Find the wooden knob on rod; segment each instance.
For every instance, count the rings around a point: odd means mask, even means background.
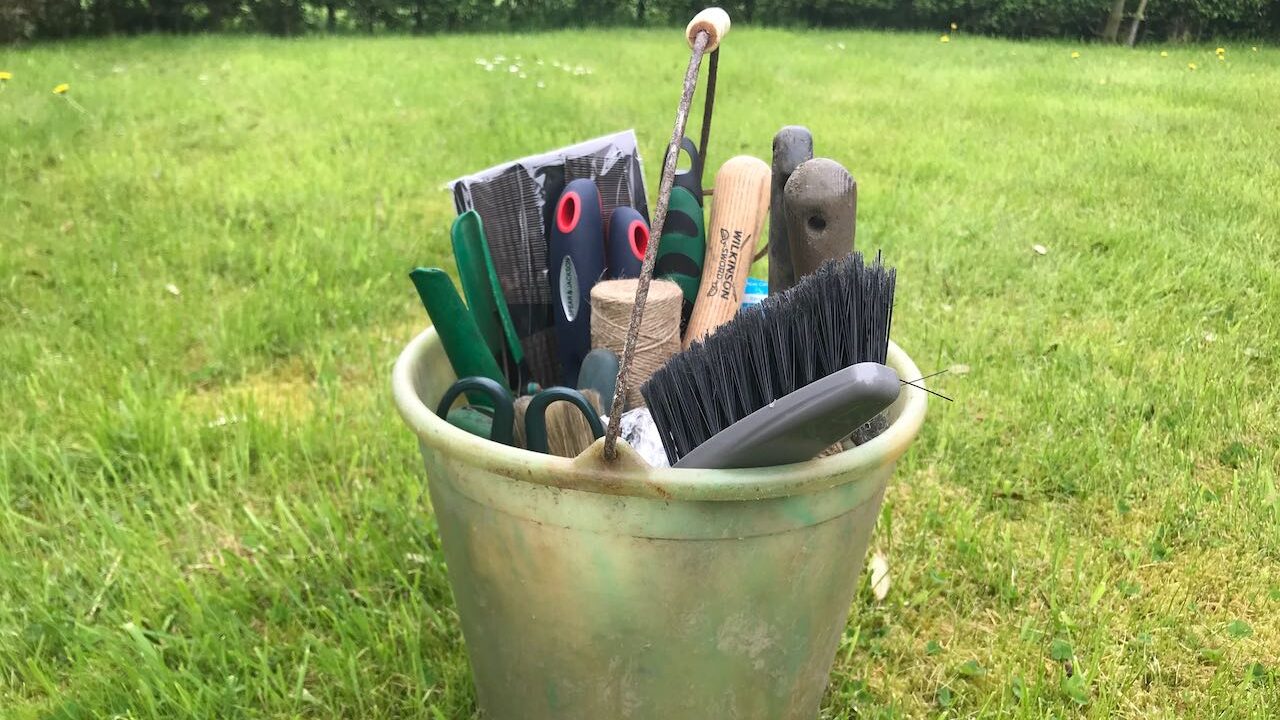
[[[691,20],[686,29],[686,35],[688,43],[692,47],[699,32],[705,30],[708,34],[708,40],[705,51],[709,53],[717,49],[724,36],[728,34],[731,24],[729,16],[726,11],[718,7],[713,7],[702,10]]]

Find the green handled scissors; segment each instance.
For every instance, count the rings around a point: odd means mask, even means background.
[[[457,381],[447,390],[437,407],[436,414],[450,423],[470,433],[506,445],[513,445],[514,403],[511,393],[505,386],[489,377],[471,376]],[[491,402],[492,408],[476,405],[468,405],[457,410],[449,410],[457,398],[466,391],[471,398],[477,393],[487,397]]]
[[[464,378],[454,383],[446,392],[438,405],[436,414],[458,427],[479,436],[507,445],[514,445],[514,401],[508,389],[490,378],[475,376]],[[525,433],[529,450],[545,454],[549,451],[545,414],[548,407],[556,401],[568,401],[579,409],[586,419],[595,439],[603,438],[604,428],[596,411],[580,391],[566,387],[550,387],[534,394],[525,413]],[[470,406],[450,412],[450,408],[460,394],[470,391],[481,392],[493,401],[492,415],[488,414],[489,408]]]

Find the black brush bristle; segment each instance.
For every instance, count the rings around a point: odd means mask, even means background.
[[[829,261],[788,291],[767,298],[757,306],[743,311],[709,337],[674,356],[640,388],[672,464],[717,433],[759,409],[811,383],[855,363],[872,361],[884,364],[887,358],[896,272],[884,266],[878,253],[873,263],[866,263],[859,252]]]

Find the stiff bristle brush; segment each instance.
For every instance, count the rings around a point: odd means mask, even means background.
[[[641,390],[659,431],[670,462],[675,467],[757,467],[809,460],[862,425],[896,400],[900,383],[896,373],[884,365],[887,357],[896,274],[879,260],[866,264],[860,252],[829,261],[783,294],[769,297],[718,328],[714,334],[673,357],[650,377]]]
[[[545,448],[531,442],[528,415],[533,396],[526,395],[516,399],[514,403],[514,441],[516,446],[561,457],[574,458],[593,443],[599,435],[594,432],[593,426],[584,413],[591,412],[597,419],[600,414],[601,398],[595,390],[584,389],[579,392],[585,403],[581,406],[573,404],[565,398],[554,401],[543,407],[540,432]],[[594,428],[601,428],[597,421]]]

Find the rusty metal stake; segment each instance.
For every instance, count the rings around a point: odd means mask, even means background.
[[[728,15],[721,8],[710,8],[697,14],[685,30],[691,47],[691,55],[684,79],[673,132],[665,158],[650,235],[637,285],[637,289],[611,407],[603,452],[606,461],[613,462],[617,457],[616,445],[624,403],[630,386],[630,371],[662,232],[666,219],[678,157],[678,150],[685,134],[689,112],[703,55],[709,50],[717,52],[720,41],[729,30],[730,22]],[[707,101],[704,119],[703,140],[704,146],[709,136],[709,120],[713,102],[714,86],[709,78]]]

